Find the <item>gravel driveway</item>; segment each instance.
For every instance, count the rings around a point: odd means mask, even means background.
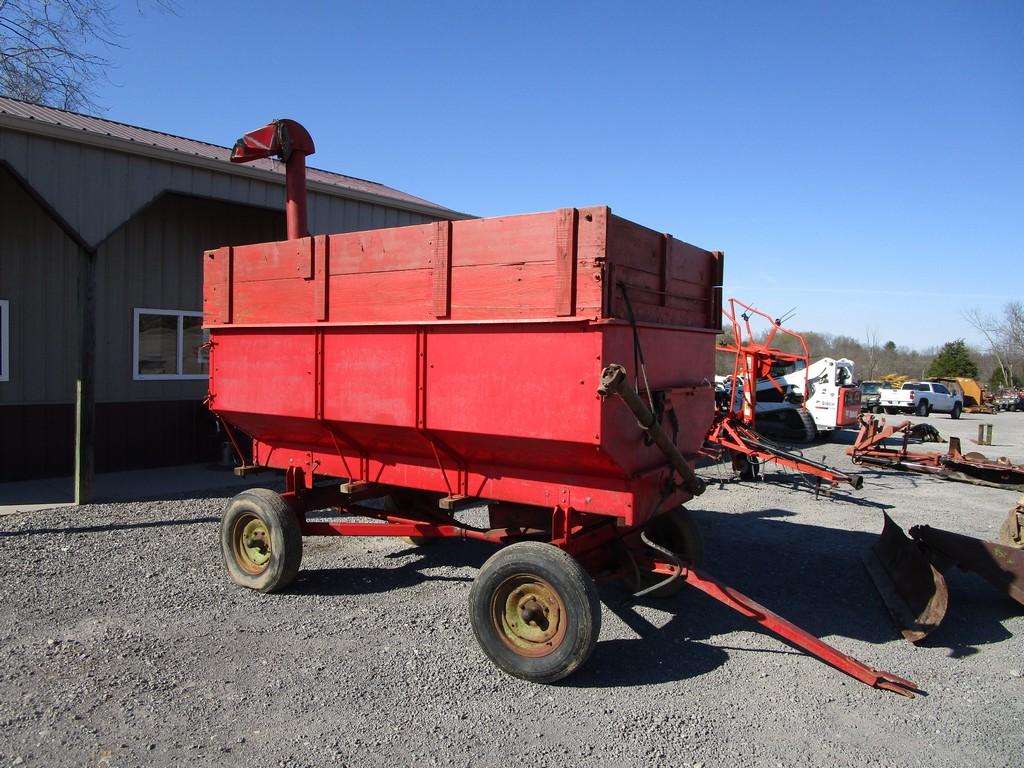
[[[597,650],[582,671],[557,686],[530,685],[502,674],[484,658],[468,626],[467,601],[473,575],[492,550],[483,543],[452,541],[421,549],[390,539],[308,539],[300,579],[289,593],[267,596],[235,588],[225,578],[216,539],[221,497],[88,506],[0,517],[0,764],[35,766],[577,765],[768,766],[1021,766],[1024,619],[1021,608],[967,573],[949,573],[951,607],[943,626],[920,648],[900,640],[859,559],[880,530],[882,508],[906,529],[917,522],[992,539],[1016,493],[868,469],[863,490],[820,498],[794,483],[716,483],[690,506],[705,533],[707,570],[862,661],[916,681],[928,694],[913,700],[873,690],[758,630],[753,623],[691,589],[668,601],[633,603],[616,583],[601,584],[605,621]],[[935,415],[927,421],[970,442],[980,421],[994,422],[997,447],[979,450],[1024,462],[1024,413],[951,419]],[[848,434],[806,451],[846,470]],[[705,468],[706,479],[727,478],[716,468]]]

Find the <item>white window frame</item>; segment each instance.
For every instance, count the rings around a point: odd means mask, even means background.
[[[9,356],[10,324],[9,300],[4,299],[0,299],[0,382],[10,382]]]
[[[183,369],[183,318],[188,317],[203,317],[203,313],[199,311],[157,309],[136,307],[133,313],[133,329],[132,333],[133,341],[132,364],[133,381],[172,380],[176,381],[189,380],[205,380],[209,378],[208,374],[188,374],[180,373]],[[140,374],[139,369],[139,321],[140,315],[154,315],[177,316],[177,356],[176,365],[177,373],[165,374]]]

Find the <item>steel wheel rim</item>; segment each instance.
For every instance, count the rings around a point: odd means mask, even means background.
[[[232,547],[236,562],[246,573],[257,575],[263,572],[269,564],[272,554],[271,538],[269,528],[261,518],[254,514],[244,514],[237,519],[232,530]]]
[[[516,654],[533,658],[547,656],[559,648],[565,637],[567,625],[567,614],[564,601],[555,589],[546,581],[536,576],[523,574],[510,577],[503,582],[494,593],[491,603],[491,619],[493,627],[504,644]]]

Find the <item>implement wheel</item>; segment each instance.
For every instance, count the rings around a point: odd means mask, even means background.
[[[591,578],[575,559],[554,545],[538,542],[518,542],[501,549],[485,563],[474,583],[470,595],[470,616],[476,639],[487,656],[500,668],[512,675],[532,682],[550,683],[570,675],[586,661],[595,646],[600,630],[601,614],[597,593]]]
[[[731,462],[733,470],[737,472],[741,481],[753,481],[757,479],[760,473],[760,465],[757,460],[738,452],[732,454]]]
[[[221,552],[229,577],[235,584],[263,592],[275,592],[286,588],[293,582],[299,570],[302,556],[302,532],[297,516],[280,495],[270,490],[257,488],[241,492],[229,501],[222,516],[220,531]]]

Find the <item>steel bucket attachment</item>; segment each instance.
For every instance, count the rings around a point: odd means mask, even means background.
[[[883,511],[884,525],[880,538],[863,557],[866,568],[901,633],[910,642],[918,642],[939,626],[945,615],[948,603],[948,591],[945,580],[916,542],[910,538]]]
[[[999,541],[1002,544],[1020,549],[1024,549],[1024,496],[1022,496],[1015,508],[1010,510],[1000,529]]]
[[[921,641],[940,624],[947,610],[948,590],[941,571],[953,565],[982,576],[1000,591],[1024,606],[1024,551],[1010,547],[922,525],[911,527],[909,537],[884,513],[884,527],[879,539],[864,557],[868,571],[902,634],[908,640],[915,643]]]
[[[1000,591],[1024,606],[1024,552],[1011,547],[922,525],[910,528],[910,535],[928,551],[932,559],[937,562],[943,560],[964,570],[978,574],[987,580]]]

